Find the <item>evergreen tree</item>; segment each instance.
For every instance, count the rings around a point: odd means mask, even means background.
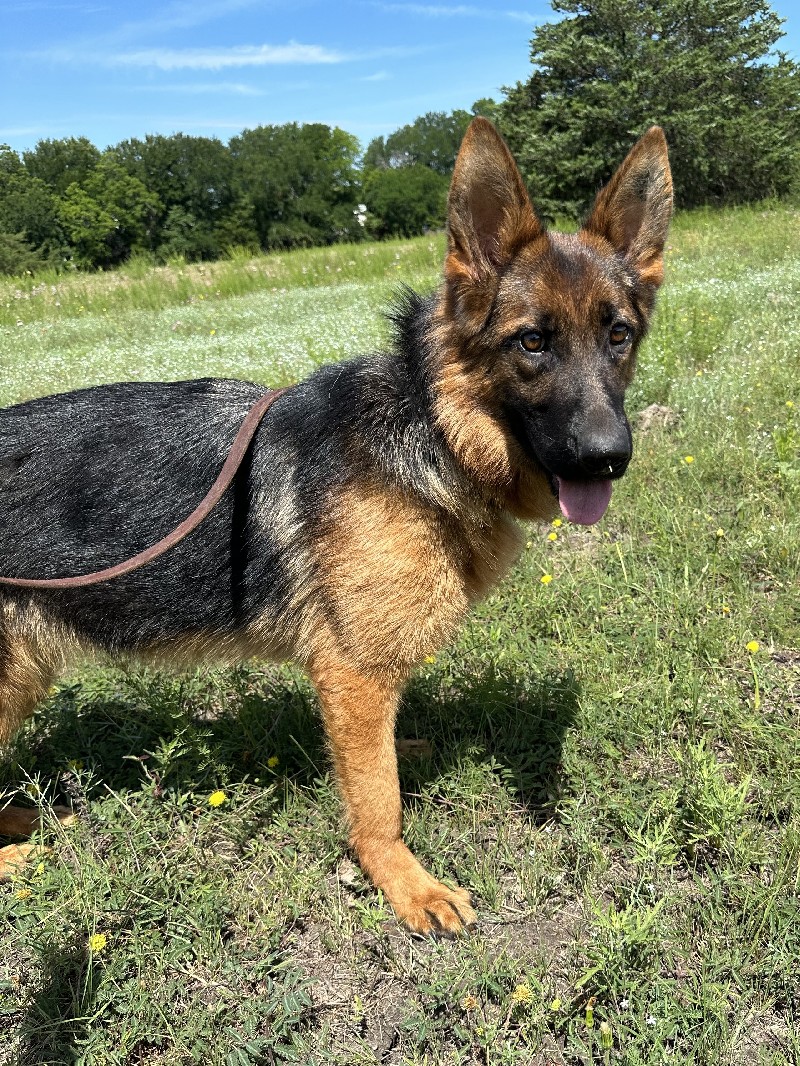
[[[499,119],[539,207],[547,216],[584,211],[614,164],[623,157],[633,141],[654,122],[664,127],[668,139],[678,204],[685,207],[706,203],[734,203],[787,194],[797,188],[800,165],[800,69],[783,54],[772,49],[782,35],[781,20],[764,0],[553,0],[553,8],[567,17],[536,28],[531,43],[532,75],[506,92]]]

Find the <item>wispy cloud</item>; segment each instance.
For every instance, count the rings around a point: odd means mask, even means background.
[[[106,40],[120,40],[150,36],[154,34],[176,29],[184,30],[198,27],[260,4],[262,0],[198,0],[194,3],[183,0],[176,0],[166,4],[156,14],[137,20],[133,19],[120,23],[116,29],[105,35]]]
[[[226,48],[152,48],[90,55],[82,48],[75,49],[61,46],[38,53],[39,58],[66,63],[82,63],[91,62],[114,67],[154,68],[166,71],[193,70],[217,71],[227,69],[281,65],[304,65],[335,64],[343,62],[348,58],[343,54],[318,45],[306,45],[290,41],[287,45],[245,45]]]
[[[162,82],[157,85],[139,85],[135,87],[135,91],[154,92],[161,94],[167,92],[194,95],[199,95],[211,93],[216,95],[223,94],[228,94],[246,96],[262,96],[266,95],[264,90],[243,83],[223,82],[200,82],[177,84],[166,84]]]
[[[411,14],[435,18],[445,18],[472,17],[496,19],[511,19],[532,24],[543,20],[542,16],[537,16],[530,12],[518,10],[493,10],[489,8],[470,5],[446,5],[411,3],[389,3],[379,2],[372,5],[386,12]]]
[[[291,41],[284,45],[244,45],[225,48],[177,48],[159,47],[120,51],[89,52],[84,45],[73,47],[62,45],[29,54],[33,58],[72,65],[99,64],[106,67],[153,68],[168,72],[173,71],[193,70],[210,72],[251,67],[332,65],[344,63],[379,60],[389,57],[402,58],[428,51],[432,46],[384,46],[360,52],[347,53],[312,44],[308,45]]]
[[[45,134],[49,132],[49,127],[38,125],[40,126],[14,127],[4,127],[0,128],[0,143],[6,138]]]
[[[363,77],[359,80],[369,82],[378,82],[388,80],[391,76],[387,71],[383,70]]]

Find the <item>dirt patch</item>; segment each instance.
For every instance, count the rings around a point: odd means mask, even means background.
[[[668,428],[676,424],[679,420],[678,412],[674,409],[664,405],[653,403],[641,411],[636,418],[636,426],[640,434],[646,434],[655,430]]]
[[[510,988],[524,980],[527,972],[545,969],[555,990],[567,979],[567,969],[582,922],[579,905],[571,903],[551,915],[512,913],[491,921],[487,917],[470,937],[442,940],[414,937],[389,920],[373,932],[359,930],[349,935],[322,922],[291,930],[281,948],[308,979],[317,1040],[331,1051],[348,1056],[347,1060],[397,1066],[408,1060],[408,1026],[416,1027],[421,1012],[434,1018],[443,1009],[455,1017],[476,990],[477,973],[506,973]],[[454,1035],[453,1051],[468,1056],[457,1060],[466,1064],[485,1062],[477,1048],[469,1051]],[[482,1007],[488,1015],[500,1014],[507,1008],[499,1002],[485,1002]],[[557,1061],[552,1055],[536,1061]]]

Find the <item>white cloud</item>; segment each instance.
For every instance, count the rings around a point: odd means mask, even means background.
[[[164,71],[180,71],[184,70],[215,71],[250,67],[332,65],[343,63],[379,60],[387,57],[402,58],[428,51],[433,46],[421,45],[412,47],[396,46],[385,46],[358,53],[344,53],[318,45],[307,45],[292,41],[284,45],[244,45],[225,48],[173,48],[159,47],[122,51],[89,52],[85,46],[77,47],[60,46],[28,54],[30,58],[44,59],[51,62],[82,65],[90,64],[111,67],[152,68]]]
[[[49,128],[42,126],[30,126],[28,127],[8,127],[0,128],[0,143],[5,137],[14,138],[24,136],[44,134],[49,132]]]
[[[236,46],[225,49],[179,49],[155,48],[119,53],[107,57],[106,63],[113,66],[154,67],[165,71],[190,69],[215,71],[224,69],[281,65],[333,64],[343,62],[346,56],[318,45],[307,45],[291,42],[285,45],[250,45]]]
[[[492,10],[488,8],[471,5],[447,5],[412,3],[381,3],[373,4],[386,12],[411,14],[437,18],[458,17],[501,18],[507,18],[533,24],[544,20],[541,16],[536,16],[528,12],[517,10]]]
[[[225,17],[241,10],[246,10],[258,4],[261,0],[207,0],[203,3],[198,0],[178,0],[162,6],[158,12],[140,20],[133,20],[120,23],[116,29],[104,35],[104,40],[121,40],[144,36],[149,36],[174,29],[190,29]]]
[[[245,96],[262,96],[266,95],[265,91],[243,83],[223,82],[204,82],[200,83],[145,85],[136,86],[135,91],[155,92],[160,93],[168,92],[177,93],[183,93],[191,95],[200,95],[208,93],[219,94],[229,94]]]
[[[361,81],[372,82],[378,82],[388,80],[391,76],[386,70],[382,70],[373,74],[365,76],[359,80]]]
[[[190,48],[182,49],[158,47],[116,52],[90,53],[83,47],[73,48],[62,46],[28,54],[32,57],[70,64],[100,64],[104,66],[121,67],[155,68],[166,71],[189,70],[216,71],[233,68],[260,67],[274,65],[305,65],[336,64],[355,58],[318,45],[306,45],[291,41],[285,45],[245,45],[226,48]]]

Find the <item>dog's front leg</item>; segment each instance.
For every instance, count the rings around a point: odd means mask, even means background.
[[[395,744],[395,720],[400,686],[373,679],[344,662],[329,658],[313,664],[310,671],[321,698],[325,724],[350,827],[350,842],[367,877],[385,894],[400,919],[414,931],[422,933],[456,933],[477,920],[467,892],[460,888],[452,889],[433,878],[414,857],[402,840],[402,816]]]

